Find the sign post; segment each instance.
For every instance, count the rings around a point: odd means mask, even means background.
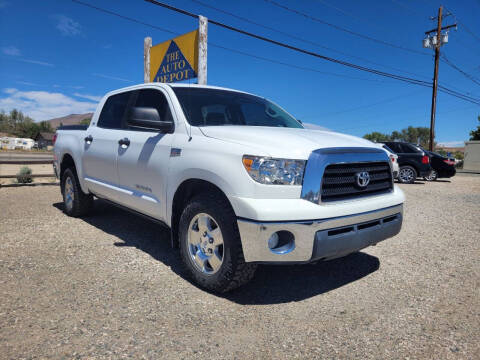
[[[201,85],[207,85],[207,45],[208,19],[200,15],[199,18],[199,30],[198,53],[198,76],[197,83]]]
[[[197,78],[198,84],[206,85],[207,81],[207,33],[208,19],[199,15],[199,29],[179,36],[175,38],[153,46],[151,37],[144,38],[144,82],[173,82],[187,80],[193,78]]]
[[[144,83],[146,83],[150,82],[150,51],[152,44],[152,39],[151,37],[147,37],[145,38],[144,39]]]

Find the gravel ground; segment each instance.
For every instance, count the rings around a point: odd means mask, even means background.
[[[0,188],[0,359],[95,358],[147,358],[151,359],[232,358],[393,358],[478,359],[480,352],[480,176],[456,176],[450,181],[402,185],[407,197],[403,230],[398,236],[349,257],[315,265],[293,266],[261,266],[251,284],[225,296],[218,296],[199,289],[186,279],[177,255],[170,250],[168,232],[144,219],[97,201],[94,216],[83,219],[69,218],[63,214],[58,186]]]

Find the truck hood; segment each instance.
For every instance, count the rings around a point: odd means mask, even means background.
[[[301,159],[307,159],[312,151],[320,148],[341,147],[377,147],[371,142],[361,138],[334,132],[328,131],[294,128],[264,127],[249,126],[209,126],[200,128],[203,134],[208,137],[230,142],[244,145],[248,148],[246,153],[254,155]]]

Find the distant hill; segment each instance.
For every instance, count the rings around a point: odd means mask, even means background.
[[[86,118],[91,118],[93,115],[93,113],[86,113],[84,114],[72,114],[62,117],[47,120],[51,125],[53,129],[55,129],[59,127],[61,122],[64,125],[75,125],[80,124],[81,121]]]

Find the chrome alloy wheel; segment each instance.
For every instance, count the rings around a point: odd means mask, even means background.
[[[220,228],[215,220],[210,215],[203,213],[198,213],[191,221],[188,229],[187,246],[190,259],[196,268],[204,274],[211,275],[215,273],[220,269],[223,262],[224,250],[223,237]]]
[[[398,177],[403,181],[401,182],[410,182],[415,178],[415,174],[413,169],[406,167],[408,168],[402,168],[400,169]]]
[[[70,211],[73,207],[74,197],[74,188],[71,177],[67,177],[65,183],[65,190],[64,188],[65,196],[65,203],[66,209]]]

